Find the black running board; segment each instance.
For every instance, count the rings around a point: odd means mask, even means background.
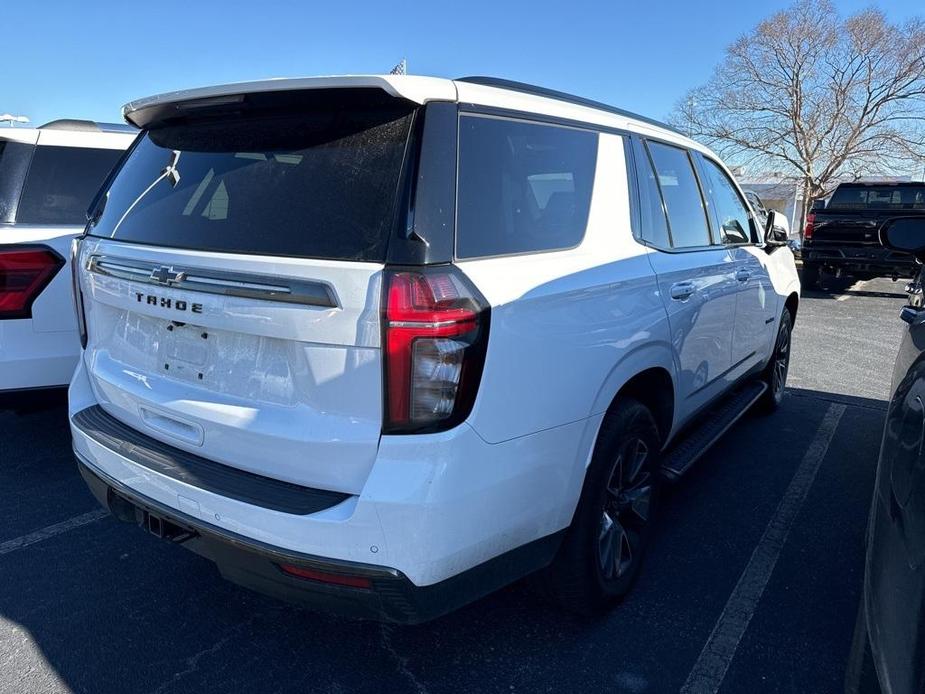
[[[663,454],[661,466],[662,475],[669,481],[675,481],[688,471],[693,465],[722,435],[746,413],[765,392],[768,386],[764,381],[753,380],[740,386],[730,394],[698,416],[698,422],[690,429]]]

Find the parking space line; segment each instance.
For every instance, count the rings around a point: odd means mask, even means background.
[[[846,406],[842,404],[831,403],[818,429],[776,510],[730,596],[710,635],[681,690],[681,694],[701,694],[718,692],[741,640],[755,612],[794,522],[813,483],[831,442]]]
[[[61,534],[98,520],[108,515],[108,510],[98,509],[46,527],[25,535],[0,543],[0,555],[4,555]]]
[[[865,280],[860,280],[852,284],[846,291],[858,291],[862,290],[867,281]],[[844,301],[852,297],[847,293],[836,296],[836,301]]]

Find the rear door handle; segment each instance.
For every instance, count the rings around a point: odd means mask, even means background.
[[[736,279],[740,282],[746,282],[750,279],[751,275],[750,271],[744,269],[737,271],[736,275]]]
[[[679,282],[674,284],[670,288],[669,293],[672,299],[682,301],[686,300],[695,292],[695,285],[691,282]]]

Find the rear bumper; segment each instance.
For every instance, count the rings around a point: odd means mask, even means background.
[[[421,621],[442,614],[548,564],[573,513],[581,487],[587,455],[581,444],[587,430],[596,431],[597,419],[578,422],[499,444],[487,444],[467,424],[435,435],[382,437],[375,463],[361,493],[321,504],[317,510],[292,507],[292,497],[266,486],[266,477],[245,488],[205,468],[202,459],[190,460],[189,454],[164,443],[158,448],[147,442],[157,433],[108,428],[80,413],[101,410],[81,359],[68,393],[74,451],[100,502],[112,510],[121,498],[140,511],[129,514],[136,522],[146,511],[194,532],[196,537],[183,544],[214,560],[224,576],[237,583],[289,600],[355,615],[405,622]],[[279,557],[296,566],[323,567],[316,570],[352,575],[359,571],[373,573],[372,593],[331,586],[282,574],[273,559]]]
[[[866,273],[912,277],[917,273],[919,265],[909,254],[897,253],[878,246],[866,247],[831,247],[811,245],[804,243],[801,254],[804,263],[808,262],[833,269],[837,269],[850,273]]]
[[[0,320],[0,392],[7,391],[66,386],[70,380],[77,362],[80,348],[77,331],[42,332],[34,330],[33,319]]]
[[[202,521],[143,496],[97,469],[75,452],[80,473],[99,502],[121,520],[143,525],[150,514],[188,532],[182,539],[183,546],[214,562],[224,578],[249,589],[311,608],[355,618],[370,619],[406,624],[420,623],[443,615],[548,564],[558,548],[564,531],[550,535],[506,553],[444,581],[428,586],[415,586],[402,572],[391,568],[301,554],[269,545]],[[352,587],[293,577],[281,571],[280,564],[300,567],[329,575],[366,579],[370,587]]]

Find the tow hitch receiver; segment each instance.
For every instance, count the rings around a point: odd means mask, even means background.
[[[146,511],[144,513],[143,525],[147,531],[158,538],[167,540],[176,543],[182,543],[196,536],[195,532],[181,527],[168,520],[158,517]]]

